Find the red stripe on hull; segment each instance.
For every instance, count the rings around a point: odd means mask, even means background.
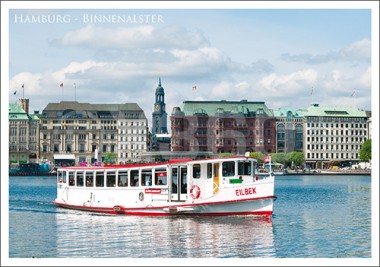
[[[84,206],[70,205],[65,203],[61,203],[54,201],[53,203],[60,207],[70,209],[84,211],[99,213],[112,214],[132,215],[139,216],[171,216],[175,215],[194,216],[218,216],[241,215],[250,215],[271,216],[273,212],[271,211],[256,211],[234,212],[195,212],[197,211],[187,213],[175,212],[172,213],[163,211],[164,208],[168,208],[171,206],[167,206],[144,208],[128,208],[121,206],[116,205],[116,206],[111,208],[105,207],[92,207]],[[245,201],[253,200],[254,199],[244,199],[246,200],[232,201],[228,201],[215,203],[212,202],[195,204],[191,204],[175,205],[177,207],[186,207],[208,205],[215,205],[223,203]],[[271,198],[275,200],[278,198],[275,196],[268,197],[256,198],[254,200],[269,199]],[[140,211],[144,209],[148,211]]]

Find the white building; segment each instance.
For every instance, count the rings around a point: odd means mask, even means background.
[[[356,164],[359,160],[359,154],[361,146],[366,140],[370,138],[369,125],[369,120],[366,111],[352,107],[323,107],[318,104],[312,104],[304,114],[305,119],[304,130],[304,152],[306,164],[315,168],[327,168],[335,164],[346,165]]]
[[[42,122],[40,134],[40,155],[42,159],[53,161],[59,155],[75,155],[75,163],[102,161],[108,152],[117,154],[117,163],[133,162],[140,161],[140,156],[142,152],[146,152],[148,128],[147,119],[143,111],[136,103],[114,104],[99,104],[79,103],[75,101],[62,101],[59,103],[49,103],[42,112]]]

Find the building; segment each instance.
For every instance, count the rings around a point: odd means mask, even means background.
[[[276,153],[302,152],[303,152],[303,132],[304,118],[304,114],[306,110],[299,109],[295,109],[290,107],[282,107],[278,109],[273,110],[276,121],[276,131],[277,135],[276,146]]]
[[[40,119],[37,111],[34,115],[29,115],[29,99],[20,99],[18,104],[9,104],[9,163],[13,164],[36,163],[39,158],[39,141]]]
[[[64,164],[64,160],[70,161],[75,157],[75,163],[88,162],[103,161],[106,154],[109,152],[117,154],[117,163],[134,162],[140,161],[141,153],[146,151],[148,130],[147,119],[143,111],[136,103],[114,104],[98,104],[80,103],[76,101],[62,101],[59,103],[49,103],[42,112],[42,124],[40,134],[41,158],[48,160],[58,160]]]
[[[164,89],[161,85],[161,80],[159,77],[159,83],[156,89],[155,94],[154,112],[152,114],[152,132],[155,134],[164,134],[168,133],[167,124],[167,117],[165,101],[165,94]]]
[[[276,141],[275,140],[275,119],[271,110],[266,106],[264,102],[253,102],[245,100],[237,101],[223,101],[184,101],[181,107],[174,107],[170,118],[171,122],[172,138],[171,143],[172,151],[209,151],[215,154],[227,152],[227,153],[242,154],[246,152],[260,151],[264,153],[271,153],[275,152]]]
[[[304,136],[304,152],[306,164],[314,168],[328,168],[333,165],[345,166],[349,166],[353,164],[357,164],[359,160],[359,154],[361,146],[369,137],[369,123],[366,111],[353,107],[323,107],[318,104],[313,104],[307,110],[304,115],[305,119]]]

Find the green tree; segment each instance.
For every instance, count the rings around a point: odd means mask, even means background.
[[[250,157],[255,158],[258,162],[262,162],[264,157],[263,153],[259,151],[260,152],[250,152]]]
[[[275,162],[283,164],[285,163],[285,158],[286,154],[284,153],[275,153],[271,155],[272,159],[272,162]]]
[[[117,156],[116,153],[108,152],[105,154],[104,161],[103,159],[104,164],[115,164],[117,160]]]
[[[225,152],[221,153],[219,153],[219,156],[220,158],[225,157],[230,157],[234,155],[233,153]]]
[[[367,161],[371,160],[371,139],[368,139],[362,144],[359,153],[359,159],[362,161]]]
[[[289,164],[287,165],[292,166],[292,163],[294,163],[294,166],[298,166],[302,164],[304,161],[304,153],[302,152],[290,152],[285,155],[285,161]]]

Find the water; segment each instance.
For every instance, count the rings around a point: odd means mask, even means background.
[[[352,176],[295,176],[287,175],[276,178],[275,193],[278,198],[274,204],[274,214],[272,218],[247,216],[211,217],[146,217],[103,215],[63,209],[55,207],[52,203],[56,194],[55,177],[9,177],[9,258],[160,258],[218,258],[222,259],[237,258],[363,258],[372,258],[371,248],[371,176]]]

